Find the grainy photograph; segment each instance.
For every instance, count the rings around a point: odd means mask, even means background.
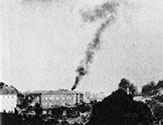
[[[163,0],[0,0],[0,125],[163,125]]]

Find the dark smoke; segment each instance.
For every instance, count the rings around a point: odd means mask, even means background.
[[[82,77],[86,74],[87,74],[87,70],[85,70],[86,68],[82,66],[79,66],[76,71],[78,72],[78,74],[75,79],[75,83],[71,89],[72,90],[74,90]]]
[[[115,19],[115,15],[116,13],[115,9],[116,9],[115,3],[111,2],[112,3],[106,3],[101,6],[102,7],[95,10],[95,14],[91,15],[87,14],[84,12],[82,14],[84,20],[92,22],[98,19],[99,18],[103,18],[103,17],[107,18],[105,20],[97,30],[92,41],[88,44],[87,49],[85,53],[85,57],[81,62],[80,66],[76,70],[78,74],[75,79],[75,83],[71,89],[72,90],[74,90],[77,86],[82,78],[84,76],[88,73],[89,67],[89,63],[90,65],[93,61],[94,56],[96,51],[100,49],[101,40],[101,36],[103,32],[104,32],[107,27],[113,23],[114,23]],[[108,17],[106,16],[110,14],[110,16]]]
[[[88,10],[83,12],[83,10],[80,11],[82,17],[85,22],[93,22],[99,19],[106,19],[110,13],[111,14],[116,13],[116,8],[118,5],[117,3],[113,2],[108,2],[104,3],[104,4],[100,6],[96,6],[95,9],[96,10]]]

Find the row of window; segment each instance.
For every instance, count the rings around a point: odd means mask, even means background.
[[[71,93],[73,94],[69,93],[58,93],[56,94],[41,94],[44,96],[62,96],[60,95],[65,96],[73,96],[78,94]]]
[[[43,105],[41,106],[46,107],[58,105],[69,104],[70,105],[74,103],[70,102],[65,102],[67,103],[63,102],[62,104],[60,103],[50,103],[46,102],[41,104]]]
[[[45,97],[44,97],[41,99],[50,100],[48,99],[53,100],[60,100],[58,99],[67,100],[65,99],[69,100],[74,98],[69,96],[65,97],[64,96],[62,97],[57,97],[51,96],[47,96]]]
[[[15,96],[2,96],[2,98],[15,98]]]

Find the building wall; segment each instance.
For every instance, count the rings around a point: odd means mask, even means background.
[[[84,96],[84,95],[80,93],[80,102],[78,103],[83,103],[84,101],[83,102]]]
[[[42,94],[41,97],[41,104],[43,108],[49,108],[55,105],[60,105],[60,97],[56,94]]]
[[[17,103],[17,95],[0,95],[0,112],[5,112],[3,111],[8,112],[13,112],[14,113]]]
[[[41,106],[44,108],[49,108],[57,105],[60,106],[71,105],[71,106],[76,104],[77,103],[81,103],[82,98],[81,94],[78,94],[74,92],[68,92],[70,91],[66,92],[68,91],[60,92],[62,91],[57,91],[53,93],[46,93],[41,95]]]

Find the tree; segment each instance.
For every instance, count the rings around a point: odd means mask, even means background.
[[[118,87],[123,89],[127,91],[127,87],[128,89],[130,84],[129,80],[128,80],[124,78],[122,79],[121,80]]]
[[[138,94],[137,86],[135,86],[132,82],[129,87],[129,92],[134,96]]]
[[[157,104],[157,106],[156,104],[153,108],[154,117],[156,121],[160,121],[163,120],[163,106]]]
[[[143,96],[150,96],[154,95],[158,93],[158,90],[156,86],[155,82],[152,81],[146,85],[145,84],[142,88],[142,92],[141,92]]]
[[[40,105],[41,104],[36,103],[35,106],[34,111],[35,109],[36,116],[40,116],[42,113],[42,109]]]
[[[92,114],[92,118],[91,116],[89,123],[86,125],[136,125],[140,124],[143,125],[152,125],[152,115],[151,111],[145,103],[139,102],[134,101],[132,95],[127,95],[127,94],[124,90],[120,89],[111,94],[111,95],[107,97],[101,102],[96,103],[93,107]]]
[[[137,91],[137,87],[132,83],[130,83],[130,81],[124,78],[122,79],[121,80],[118,86],[119,89],[123,89],[123,90],[127,91],[128,88],[129,90],[129,94],[130,92],[133,96],[137,94],[138,92]]]
[[[156,86],[158,88],[156,89],[163,88],[163,80],[159,80],[159,81]]]
[[[153,117],[153,121],[156,123],[160,121],[163,121],[163,104],[162,106],[163,102],[163,95],[159,96],[161,95],[155,95],[157,96],[153,96],[151,99],[151,100],[146,101],[146,103],[150,108],[152,112]]]

